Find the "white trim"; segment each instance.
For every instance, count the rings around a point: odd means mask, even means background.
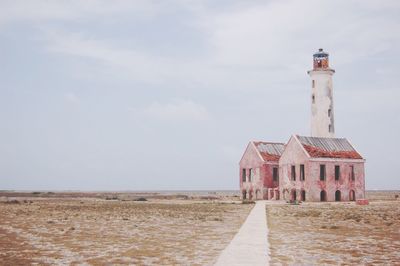
[[[331,158],[317,157],[319,158],[314,157],[312,158],[310,158],[309,161],[313,161],[314,162],[318,161],[333,162],[344,162],[361,163],[365,163],[365,159],[359,159],[341,158]]]

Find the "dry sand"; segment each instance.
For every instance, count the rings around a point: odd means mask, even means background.
[[[223,196],[214,193],[205,195],[145,193],[33,193],[0,192],[0,265],[27,265],[31,264],[50,265],[60,264],[67,265],[123,265],[127,264],[144,265],[212,265],[220,253],[228,244],[243,223],[253,205],[229,203],[238,199],[231,194]],[[281,202],[270,202],[267,208],[270,235],[271,265],[313,265],[328,264],[363,265],[368,264],[399,265],[400,257],[400,198],[395,201],[395,195],[400,195],[400,191],[386,192],[367,192],[371,203],[367,206],[358,206],[353,203],[304,203],[300,205],[291,205]],[[139,197],[145,197],[151,201],[145,202],[131,201]]]
[[[253,205],[218,202],[185,200],[156,200],[144,202],[99,199],[95,197],[91,198],[41,198],[14,198],[20,202],[14,204],[10,198],[0,203],[0,265],[24,265],[36,263],[43,265],[65,264],[74,265],[85,263],[92,265],[116,264],[155,265],[211,265],[237,232]]]
[[[400,199],[394,200],[396,194],[400,192],[370,192],[366,195],[370,198],[370,205],[364,206],[359,206],[354,203],[302,203],[301,205],[273,204],[267,206],[267,213],[269,229],[269,237],[271,252],[271,265],[336,265],[340,264],[349,265],[400,265]]]

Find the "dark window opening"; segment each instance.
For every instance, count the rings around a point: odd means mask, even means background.
[[[335,193],[335,201],[341,201],[341,194],[340,190],[337,190]]]
[[[315,95],[313,93],[312,98],[312,103],[315,103]]]
[[[355,199],[355,191],[354,190],[350,190],[349,200],[351,201],[355,201],[356,197]]]
[[[306,194],[305,190],[302,190],[301,193],[301,201],[305,201],[306,199]]]
[[[242,182],[246,182],[246,170],[244,167],[242,170]]]
[[[276,181],[274,182],[278,181],[279,176],[278,172],[278,168],[277,167],[273,167],[273,181]]]
[[[293,181],[297,180],[296,179],[296,173],[295,169],[296,171],[295,165],[292,165],[291,168],[291,176]]]
[[[328,117],[331,117],[331,109],[328,109]]]
[[[339,165],[335,165],[335,179],[337,182],[340,178],[340,166]]]
[[[296,189],[292,189],[291,194],[291,200],[295,201],[296,199],[297,201],[297,194]]]
[[[248,181],[251,182],[252,180],[252,168],[249,169]]]
[[[323,189],[320,194],[320,201],[326,201],[327,196],[325,191]]]
[[[315,80],[312,80],[312,88],[315,88]]]
[[[301,164],[300,167],[300,180],[303,181],[305,180],[305,169],[304,164]]]
[[[351,174],[351,180],[354,181],[355,180],[355,176],[354,167],[353,165],[351,166],[350,167],[351,171],[350,176]]]
[[[320,165],[320,179],[321,181],[325,181],[326,177],[326,166],[324,165]]]
[[[332,127],[333,126],[329,125],[328,130],[330,132],[332,132]]]

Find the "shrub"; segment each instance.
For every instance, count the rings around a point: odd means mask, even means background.
[[[143,197],[140,197],[133,200],[134,201],[147,201],[147,199]]]

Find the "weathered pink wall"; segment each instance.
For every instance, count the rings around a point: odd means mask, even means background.
[[[327,194],[327,201],[335,201],[335,193],[337,190],[341,191],[341,201],[349,201],[350,190],[354,190],[356,199],[365,198],[365,185],[364,162],[357,160],[335,159],[327,159],[323,160],[319,159],[311,159],[308,163],[306,169],[306,180],[309,180],[306,184],[308,191],[306,200],[313,201],[320,201],[320,194],[321,190],[325,190]],[[326,164],[326,181],[320,181],[320,164]],[[338,181],[335,180],[335,165],[340,166],[340,176]],[[351,180],[351,165],[354,165],[355,178],[354,182]]]
[[[325,190],[327,195],[327,201],[335,201],[335,191],[341,190],[341,201],[348,201],[350,190],[354,190],[356,199],[365,198],[365,185],[364,160],[319,158],[310,158],[301,145],[294,137],[291,137],[280,159],[280,186],[281,199],[288,200],[293,199],[292,194],[292,189],[296,190],[296,199],[301,201],[301,190],[305,190],[306,196],[306,201],[320,201],[320,196],[321,190]],[[326,181],[320,181],[320,164],[326,164]],[[300,164],[304,164],[305,168],[305,180],[300,182]],[[296,172],[296,181],[291,181],[291,166],[295,164]],[[335,180],[335,165],[340,165],[340,177],[338,181]],[[355,181],[352,181],[350,177],[350,165],[354,165]]]
[[[249,194],[251,194],[253,199],[268,199],[267,188],[271,188],[278,187],[279,182],[273,182],[273,166],[278,167],[278,162],[264,162],[260,157],[254,145],[250,143],[247,148],[239,164],[240,190],[240,197],[243,198],[243,191],[246,191],[247,195],[246,199],[249,199]],[[248,183],[248,169],[252,168],[253,176],[252,181]],[[244,167],[246,170],[246,182],[242,182],[242,170]],[[258,191],[258,193],[255,192]]]
[[[239,183],[240,181],[240,197],[243,198],[243,191],[246,191],[246,199],[257,199],[263,199],[263,180],[261,176],[262,171],[261,169],[263,165],[263,161],[260,157],[256,150],[255,146],[251,143],[249,143],[244,154],[243,155],[241,160],[239,164],[240,178]],[[242,182],[242,168],[246,169],[246,182]],[[253,173],[251,182],[248,181],[248,172],[251,167]],[[256,191],[260,191],[258,192],[256,196]]]
[[[288,200],[290,199],[290,193],[293,188],[298,189],[297,196],[300,196],[300,189],[305,188],[307,179],[301,183],[300,178],[300,164],[305,164],[305,168],[307,168],[306,164],[308,159],[308,156],[302,148],[302,146],[297,143],[296,139],[292,136],[287,144],[283,153],[279,161],[280,169],[280,183],[279,185],[280,189],[281,199]],[[296,170],[296,181],[291,181],[291,166],[295,164]],[[304,170],[307,172],[307,169]]]

